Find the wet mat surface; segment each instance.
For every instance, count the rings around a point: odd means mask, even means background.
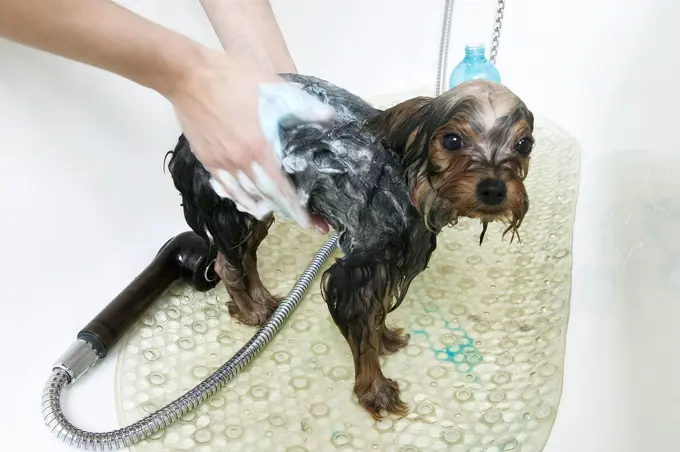
[[[375,451],[534,452],[542,450],[550,433],[560,401],[570,298],[572,229],[578,182],[578,145],[561,128],[537,117],[536,146],[527,184],[532,206],[521,229],[522,243],[501,241],[501,225],[490,225],[483,246],[477,245],[481,227],[477,221],[464,220],[441,234],[429,268],[415,280],[402,306],[388,317],[388,325],[404,327],[411,335],[410,345],[395,354],[381,359],[385,375],[398,381],[411,413],[406,418],[375,421],[353,401],[353,361],[347,344],[333,323],[320,294],[318,278],[280,332],[247,368],[207,403],[163,431],[131,448],[135,451],[330,451]],[[227,294],[222,285],[207,293],[196,293],[179,284],[169,289],[125,338],[116,369],[116,401],[120,425],[129,425],[182,395],[223,364],[256,332],[231,320],[226,309]],[[275,293],[286,294],[326,238],[277,220],[260,249],[260,273],[265,284]],[[324,269],[341,253],[336,251]]]

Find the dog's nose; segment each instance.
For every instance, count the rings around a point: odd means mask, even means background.
[[[477,195],[479,200],[486,205],[497,205],[501,203],[505,200],[507,193],[507,186],[504,181],[495,179],[487,179],[480,182],[477,187]]]

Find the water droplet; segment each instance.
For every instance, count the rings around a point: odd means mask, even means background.
[[[332,443],[336,446],[344,446],[350,444],[352,437],[348,433],[342,432],[338,432],[333,435],[332,439]]]
[[[467,363],[459,363],[457,364],[456,365],[456,370],[459,372],[463,373],[468,371],[471,370],[471,366]]]
[[[409,356],[416,356],[420,355],[422,351],[421,347],[420,347],[416,345],[409,345],[406,349],[406,354]]]
[[[481,262],[482,259],[478,256],[474,255],[467,258],[467,263],[472,264],[470,265],[475,265]]]
[[[497,390],[490,392],[488,397],[491,402],[497,403],[501,402],[505,400],[506,396],[505,392],[501,390]]]
[[[153,335],[153,331],[149,328],[142,328],[140,331],[140,336],[143,338],[147,339],[152,337]]]
[[[467,311],[467,309],[465,305],[459,304],[454,304],[449,310],[449,312],[454,315],[459,316],[464,315]]]
[[[147,413],[154,413],[158,408],[155,403],[151,401],[147,401],[142,404],[142,409]]]
[[[212,434],[210,430],[203,428],[196,430],[196,431],[193,436],[194,440],[199,443],[206,443],[210,441],[212,437]]]
[[[482,361],[482,357],[480,354],[476,353],[472,353],[466,356],[468,363],[472,364],[472,365],[480,363]]]
[[[509,374],[502,372],[497,374],[493,376],[493,381],[498,384],[505,384],[509,382],[511,378]]]
[[[389,419],[384,418],[374,423],[374,428],[378,431],[382,433],[392,430],[394,426],[394,422],[393,421]]]
[[[458,430],[452,429],[454,430],[448,430],[443,432],[442,435],[442,440],[445,442],[449,444],[455,444],[461,441],[462,437],[463,437],[462,433]]]
[[[523,400],[528,401],[533,399],[538,396],[538,390],[535,388],[530,388],[522,392],[521,396]]]
[[[225,333],[220,333],[218,336],[218,341],[222,344],[229,344],[233,343],[233,339],[229,334]]]
[[[324,355],[328,353],[329,351],[329,347],[325,344],[320,342],[316,342],[311,345],[311,349],[314,354],[317,355]]]
[[[342,366],[336,366],[330,370],[329,375],[331,379],[338,381],[344,380],[348,378],[350,374],[346,368]]]
[[[179,347],[185,350],[189,350],[193,348],[194,347],[194,343],[192,339],[188,338],[180,338],[178,342]]]
[[[143,355],[146,360],[150,361],[154,361],[158,359],[159,358],[159,354],[156,350],[152,349],[148,349],[143,351]]]
[[[447,369],[441,366],[437,366],[430,368],[427,373],[431,377],[437,379],[445,377],[447,373]]]
[[[150,383],[157,386],[162,385],[165,381],[165,377],[163,374],[157,373],[150,373],[147,378]]]
[[[250,389],[249,393],[250,392],[251,396],[257,399],[262,399],[268,396],[268,389],[262,386],[254,386]]]
[[[484,321],[479,321],[481,322],[476,323],[474,327],[475,330],[482,333],[487,331],[490,329],[490,325],[489,323]]]
[[[300,332],[304,332],[309,330],[311,326],[310,323],[305,320],[298,320],[294,322],[292,326],[295,331]]]
[[[193,411],[186,414],[180,418],[183,422],[193,422],[196,418],[197,417],[196,412]]]
[[[489,424],[493,424],[497,422],[501,419],[501,414],[497,411],[493,410],[495,411],[490,411],[486,413],[485,413],[483,418],[485,423]]]
[[[269,420],[270,424],[276,427],[279,427],[285,425],[286,421],[286,417],[280,414],[273,414],[269,416]]]
[[[305,377],[302,376],[298,376],[293,378],[292,377],[291,384],[294,388],[298,390],[305,389],[309,387],[309,380]]]
[[[546,339],[551,340],[556,339],[561,333],[561,329],[557,327],[551,327],[544,332],[542,336]]]
[[[419,450],[416,446],[411,445],[408,445],[401,447],[398,452],[420,452],[420,448]]]
[[[496,279],[502,276],[502,271],[496,268],[493,268],[489,270],[488,275],[490,277],[494,279]]]
[[[435,409],[434,406],[428,403],[421,403],[423,404],[419,404],[416,408],[416,411],[419,415],[424,416],[428,416],[434,413]]]
[[[511,439],[504,444],[503,449],[505,451],[510,451],[514,450],[518,447],[519,443],[516,440],[512,439]]]
[[[546,419],[551,416],[551,415],[553,411],[552,407],[547,405],[542,405],[536,409],[535,412],[535,417],[540,420],[542,420]]]
[[[209,401],[210,406],[214,408],[223,408],[226,402],[223,396],[213,396]]]
[[[203,310],[204,314],[208,317],[217,317],[219,314],[219,310],[215,308],[210,306],[206,306]]]
[[[209,371],[206,367],[202,366],[197,366],[192,370],[192,374],[195,378],[202,379],[203,379],[208,376],[209,372]]]
[[[273,359],[276,363],[281,364],[287,364],[291,362],[292,356],[290,353],[283,351],[278,351],[273,354]]]
[[[167,309],[166,313],[168,317],[169,318],[174,319],[178,319],[181,315],[180,310],[175,307],[171,307]]]
[[[468,401],[472,398],[472,394],[470,390],[466,389],[460,389],[454,393],[454,397],[458,400],[462,402]]]
[[[314,417],[319,418],[328,416],[329,412],[329,407],[326,405],[322,403],[316,403],[318,404],[313,404],[310,408],[310,412]]]
[[[226,431],[226,436],[231,439],[235,439],[239,438],[242,434],[242,428],[239,426],[230,426]]]
[[[206,324],[205,323],[201,321],[197,321],[192,324],[192,329],[197,333],[201,334],[205,333],[208,329]]]
[[[514,360],[513,356],[508,354],[504,354],[499,357],[498,356],[497,363],[502,366],[507,366],[511,364]]]

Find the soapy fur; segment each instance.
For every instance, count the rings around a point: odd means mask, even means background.
[[[294,219],[302,227],[308,227],[308,219],[304,207],[298,203],[294,194],[282,193],[278,185],[257,162],[253,162],[251,168],[256,180],[252,180],[240,170],[235,176],[223,170],[218,171],[217,180],[213,177],[210,181],[211,186],[220,197],[232,200],[240,211],[261,220],[275,212],[283,216]],[[280,129],[281,124],[308,123],[325,123],[336,114],[330,106],[321,102],[316,98],[290,84],[277,83],[275,84],[264,84],[259,87],[258,110],[261,131],[271,147],[274,157],[280,164],[283,156]]]

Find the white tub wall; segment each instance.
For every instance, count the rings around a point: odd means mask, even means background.
[[[4,257],[1,264],[5,324],[0,336],[22,346],[9,348],[4,362],[24,368],[20,379],[3,371],[2,384],[15,386],[5,404],[14,407],[9,422],[0,423],[3,436],[9,439],[8,451],[72,450],[57,443],[43,426],[36,401],[51,362],[65,349],[81,326],[135,276],[168,237],[185,228],[178,197],[162,167],[162,154],[174,145],[178,131],[171,109],[159,96],[110,74],[9,43],[0,42],[0,131],[4,140],[0,156],[0,207]],[[535,111],[560,123],[574,134],[583,144],[583,171],[575,247],[574,296],[563,401],[547,452],[668,450],[679,439],[669,420],[658,422],[651,412],[664,400],[661,391],[646,401],[622,397],[636,390],[625,349],[626,327],[633,319],[614,293],[602,239],[613,232],[607,213],[608,162],[616,152],[662,149],[675,150],[675,110],[680,97],[672,79],[680,68],[671,48],[678,40],[679,3],[659,0],[640,2],[624,7],[615,0],[518,0],[508,2],[498,63],[506,84],[520,94]],[[434,84],[443,0],[274,0],[273,4],[300,71],[323,77],[368,97]],[[115,360],[111,358],[80,383],[75,396],[66,398],[68,411],[81,427],[99,430],[117,427],[112,389]],[[218,44],[196,1],[120,0],[149,17],[212,45]],[[457,0],[452,32],[451,67],[462,57],[462,47],[468,40],[490,39],[495,0]],[[34,340],[24,334],[27,328],[49,333],[46,343]],[[665,377],[671,367],[659,358],[658,367]],[[654,386],[655,378],[646,376],[645,385]]]

